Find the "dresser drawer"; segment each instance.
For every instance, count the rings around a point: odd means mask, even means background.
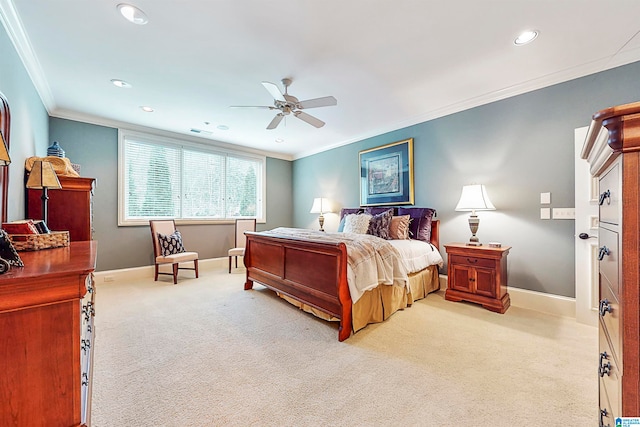
[[[600,197],[600,223],[620,224],[620,191],[621,187],[620,174],[620,162],[614,164],[608,172],[601,177],[599,185]]]
[[[619,269],[620,270],[619,245],[619,236],[617,232],[609,230],[605,227],[600,227],[599,232],[599,248],[601,260],[599,262],[600,273],[606,278],[611,289],[618,300],[619,300],[620,296]]]
[[[450,255],[450,262],[457,265],[462,265],[471,267],[475,267],[494,268],[496,265],[496,261],[492,259],[475,257],[473,256]]]
[[[620,323],[621,313],[619,301],[615,296],[606,282],[607,281],[601,278],[600,285],[600,301],[599,306],[601,329],[604,329],[603,333],[607,334],[612,347],[612,351],[617,360],[621,360],[622,352],[623,351],[620,332]],[[603,324],[605,328],[601,328]]]
[[[614,355],[607,339],[606,333],[601,324],[599,334],[599,361],[598,372],[600,384],[599,392],[600,394],[601,407],[604,400],[603,395],[607,397],[606,401],[609,403],[608,411],[615,416],[621,413],[621,384],[620,377],[621,373],[618,367],[617,360]]]

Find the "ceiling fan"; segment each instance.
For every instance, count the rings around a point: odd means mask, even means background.
[[[285,89],[283,94],[278,85],[263,80],[262,84],[274,99],[274,106],[231,106],[231,108],[257,108],[275,110],[280,110],[266,128],[269,130],[275,129],[286,115],[292,114],[299,119],[317,128],[324,126],[325,122],[300,110],[313,108],[337,105],[337,101],[333,96],[329,96],[300,101],[295,97],[288,94],[288,87],[292,84],[292,79],[284,77],[281,81]]]

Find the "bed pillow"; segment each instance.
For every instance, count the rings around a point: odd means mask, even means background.
[[[386,212],[387,210],[391,210],[392,212],[392,216],[394,213],[394,209],[395,208],[386,206],[387,207],[366,207],[364,211],[364,212],[373,216]]]
[[[347,233],[366,234],[368,230],[370,221],[372,216],[368,214],[348,214],[345,218],[344,232]]]
[[[387,210],[372,216],[370,220],[368,229],[366,233],[372,235],[388,240],[389,238],[389,229],[392,217],[393,217],[393,209],[387,209]]]
[[[409,226],[410,232],[410,238],[429,242],[431,237],[431,225],[432,219],[436,212],[434,209],[428,208],[408,208],[398,207],[398,215],[410,215],[411,221]]]
[[[357,214],[362,212],[362,208],[342,208],[340,212],[340,221],[337,232],[343,232],[344,230],[345,216],[351,214]]]
[[[409,239],[409,227],[411,220],[410,215],[404,215],[400,216],[396,216],[392,217],[390,224],[389,231],[389,238],[399,240],[405,240]]]
[[[158,238],[162,255],[162,256],[166,256],[174,254],[186,252],[185,251],[180,233],[177,229],[173,234],[165,235],[158,233]]]

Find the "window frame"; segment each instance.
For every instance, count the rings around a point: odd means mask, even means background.
[[[255,217],[258,223],[266,223],[266,156],[220,147],[216,145],[201,143],[193,141],[148,133],[123,129],[118,129],[118,226],[135,226],[148,225],[150,219],[166,219],[167,217],[158,218],[154,217],[148,217],[132,219],[127,219],[125,207],[126,203],[125,199],[127,184],[125,180],[125,143],[127,139],[133,139],[142,143],[151,144],[168,147],[204,152],[224,156],[226,165],[228,156],[240,159],[244,159],[259,162],[261,170],[259,176],[260,182],[257,186],[258,215]],[[189,218],[175,217],[176,224],[226,224],[235,222],[235,218],[244,218],[246,217],[205,218]],[[184,160],[181,152],[181,164],[180,169],[181,181],[183,181],[183,172]],[[183,193],[182,183],[180,193]]]

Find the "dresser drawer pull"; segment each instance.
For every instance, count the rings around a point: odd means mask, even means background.
[[[610,376],[611,368],[611,363],[607,361],[607,363],[603,364],[603,360],[608,360],[608,355],[605,350],[605,352],[600,353],[600,357],[599,368],[598,372],[600,377],[604,377],[604,375]]]
[[[609,256],[610,254],[610,250],[605,246],[603,246],[599,248],[599,254],[598,258],[600,262],[601,261],[603,260],[605,256]]]
[[[610,205],[610,190],[606,190],[606,191],[600,194],[599,199],[599,205],[601,206],[603,205],[605,200],[607,200],[607,204]]]
[[[81,341],[81,349],[86,355],[87,350],[89,350],[91,346],[91,344],[90,340],[86,339],[87,340],[83,339]]]
[[[473,264],[474,264],[478,262],[478,259],[475,259],[467,258],[467,262]]]
[[[608,299],[604,298],[606,299],[600,301],[599,308],[599,313],[601,317],[604,317],[607,312],[611,314],[613,310]]]
[[[600,410],[600,414],[599,427],[610,427],[610,424],[604,424],[604,420],[603,418],[608,416],[609,415],[607,410],[606,408]]]

